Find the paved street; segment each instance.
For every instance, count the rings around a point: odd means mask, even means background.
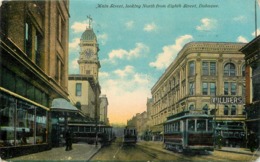
[[[132,155],[133,149],[128,149],[119,150],[121,145],[113,142],[112,147],[108,146],[101,149],[100,145],[97,146],[84,143],[78,143],[73,145],[73,150],[69,151],[65,151],[65,147],[54,148],[50,150],[33,154],[7,159],[8,162],[15,161],[61,161],[105,161],[109,160],[116,161],[121,160],[117,158],[119,157],[126,156],[130,157],[131,154],[132,159],[135,159],[137,154]],[[156,161],[164,160],[169,161],[176,161],[181,160],[185,162],[215,162],[213,161],[222,162],[227,162],[231,161],[242,162],[256,162],[258,157],[260,157],[260,152],[251,153],[248,149],[240,148],[227,148],[225,147],[220,150],[216,150],[208,155],[203,155],[189,156],[181,154],[166,150],[162,148],[162,142],[151,142],[139,141],[136,148],[144,151],[139,151],[138,156],[146,157],[146,154],[150,156],[150,158],[154,155],[152,159]],[[126,150],[127,150],[126,155],[120,155]],[[115,151],[111,148],[114,147]],[[141,161],[147,161],[146,159]]]

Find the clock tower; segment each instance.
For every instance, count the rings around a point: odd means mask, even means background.
[[[99,49],[96,36],[92,28],[91,29],[91,25],[89,25],[86,29],[81,36],[80,42],[79,46],[80,46],[80,54],[78,62],[80,71],[80,74],[85,75],[90,75],[94,77],[96,83],[98,80],[98,76],[99,68],[101,67],[100,64],[98,56],[98,53]]]

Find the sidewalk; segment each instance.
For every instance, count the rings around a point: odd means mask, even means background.
[[[65,147],[52,148],[51,150],[41,152],[13,158],[9,159],[7,159],[5,160],[9,162],[14,161],[35,161],[33,160],[42,161],[72,161],[70,160],[76,161],[78,160],[83,161],[87,161],[92,157],[100,150],[101,146],[99,143],[96,147],[96,145],[91,145],[84,143],[75,143],[77,144],[73,144],[73,149],[69,151],[65,151]]]

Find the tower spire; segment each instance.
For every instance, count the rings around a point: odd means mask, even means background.
[[[89,27],[87,28],[91,29],[92,18],[91,15],[89,15],[87,16],[89,23]]]

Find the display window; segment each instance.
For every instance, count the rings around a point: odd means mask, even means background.
[[[0,147],[16,146],[25,145],[32,145],[39,144],[47,142],[47,110],[41,108],[21,99],[15,97],[3,92],[0,92]]]

